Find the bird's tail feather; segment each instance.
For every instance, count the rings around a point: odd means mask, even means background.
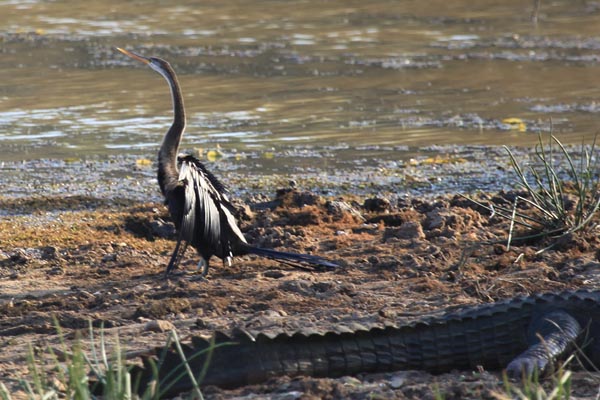
[[[313,255],[278,251],[270,249],[261,248],[252,246],[248,246],[246,249],[249,254],[253,254],[276,260],[282,263],[298,268],[311,271],[318,270],[318,271],[329,270],[339,268],[339,265],[332,262],[322,257]]]

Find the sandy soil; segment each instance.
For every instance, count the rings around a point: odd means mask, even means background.
[[[325,326],[363,319],[408,319],[446,307],[483,303],[520,294],[584,287],[598,288],[598,234],[592,231],[566,237],[552,249],[536,256],[536,251],[550,243],[547,239],[517,244],[507,251],[504,243],[509,223],[459,196],[449,196],[428,200],[401,200],[395,204],[384,198],[327,198],[296,190],[280,190],[275,196],[257,196],[245,206],[240,203],[241,225],[250,242],[261,246],[324,255],[344,266],[337,271],[320,273],[304,272],[256,257],[239,257],[230,268],[213,258],[208,280],[197,280],[194,272],[198,257],[189,249],[184,266],[188,273],[164,280],[163,273],[174,245],[174,231],[163,204],[102,200],[84,197],[0,198],[0,209],[9,210],[0,220],[0,380],[19,398],[18,379],[28,375],[26,356],[30,342],[39,359],[47,358],[47,348],[61,348],[53,319],[57,318],[68,342],[79,335],[89,350],[89,320],[96,327],[104,326],[107,340],[114,343],[117,332],[121,346],[128,351],[144,350],[165,342],[168,333],[147,322],[168,321],[176,327],[181,338],[244,326],[254,330],[288,328],[309,324]],[[458,371],[436,376],[422,371],[401,371],[336,379],[280,378],[262,384],[230,391],[208,387],[203,389],[207,398],[389,398],[428,399],[439,393],[446,399],[493,398],[494,392],[503,390],[500,371]],[[578,371],[573,379],[575,397],[596,397],[599,385],[598,375]],[[515,192],[480,195],[479,200],[511,206]]]

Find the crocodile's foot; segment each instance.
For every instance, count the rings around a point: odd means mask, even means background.
[[[519,355],[509,363],[506,370],[508,375],[513,378],[531,377],[537,374],[542,375],[548,374],[557,360],[564,357],[574,345],[578,337],[583,331],[582,327],[574,317],[565,311],[558,310],[544,314],[531,323],[529,330],[530,342],[530,346],[526,351]]]
[[[507,365],[506,372],[509,377],[517,380],[522,379],[526,377],[531,377],[544,372],[547,366],[547,360],[542,359],[533,357],[517,357]]]

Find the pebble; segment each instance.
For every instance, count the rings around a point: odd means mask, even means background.
[[[404,375],[396,375],[391,378],[390,383],[389,382],[391,388],[397,389],[401,387],[405,384],[406,380],[406,376]]]
[[[349,376],[345,376],[340,378],[340,381],[345,385],[353,386],[357,387],[361,385],[362,385],[362,381],[355,377]]]
[[[345,214],[350,214],[359,219],[360,220],[364,221],[365,219],[358,210],[348,203],[343,201],[337,200],[329,201],[325,205],[329,214],[341,218]]]
[[[276,279],[277,279],[281,278],[285,276],[285,273],[279,270],[268,270],[264,272],[261,274],[265,277]]]
[[[102,257],[102,262],[113,262],[117,260],[117,254],[115,253],[109,253]]]
[[[162,332],[169,331],[175,329],[175,327],[171,322],[164,320],[153,320],[148,322],[147,322],[144,327],[144,331],[158,332]]]
[[[407,221],[397,228],[386,228],[383,236],[384,240],[388,239],[392,237],[403,239],[415,239],[422,240],[425,238],[425,234],[420,223],[415,221]]]
[[[41,253],[40,258],[43,260],[53,260],[58,258],[58,250],[56,247],[52,246],[46,246],[39,249]]]
[[[367,211],[372,212],[382,212],[391,210],[391,205],[390,201],[384,198],[370,198],[365,200],[363,204],[363,208]]]
[[[153,236],[161,238],[170,238],[176,235],[175,226],[171,223],[166,222],[161,219],[157,219],[157,220],[150,222],[150,228],[152,232]]]

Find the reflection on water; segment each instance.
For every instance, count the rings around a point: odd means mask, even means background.
[[[155,1],[130,3],[107,0],[96,2],[64,1],[0,1],[0,161],[121,154],[146,155],[154,153],[172,119],[167,84],[155,73],[113,50],[118,46],[169,59],[180,76],[188,111],[188,129],[182,146],[192,151],[220,146],[221,152],[249,158],[266,152],[287,155],[278,168],[298,162],[295,149],[315,149],[338,159],[361,159],[367,156],[390,159],[413,156],[420,147],[447,144],[534,144],[538,133],[554,131],[564,142],[580,142],[583,137],[591,138],[599,128],[600,38],[600,7],[595,2],[543,1],[537,26],[529,20],[531,3],[514,0],[465,1],[359,1],[349,0],[288,2],[282,1],[181,1],[176,5]],[[520,130],[507,123],[506,118],[520,118]]]

